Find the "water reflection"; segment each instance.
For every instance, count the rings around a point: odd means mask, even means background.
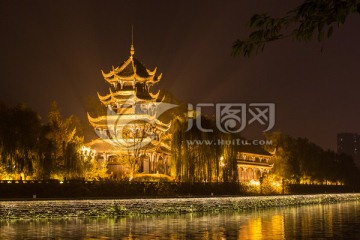
[[[119,218],[83,218],[24,220],[18,220],[0,221],[0,239],[128,239],[258,239],[331,238],[336,239],[341,238],[360,239],[360,211],[359,202],[351,202],[347,203],[305,206],[299,207],[289,207],[241,213],[201,214],[146,216],[148,215]]]

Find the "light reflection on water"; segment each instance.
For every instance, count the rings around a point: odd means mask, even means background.
[[[341,238],[360,239],[360,202],[346,202],[344,203],[280,208],[240,213],[230,212],[232,213],[169,215],[152,216],[148,215],[117,218],[83,218],[24,220],[18,220],[0,221],[0,240],[13,239],[291,239],[298,238],[307,239],[312,238],[321,239],[326,238],[337,239]]]

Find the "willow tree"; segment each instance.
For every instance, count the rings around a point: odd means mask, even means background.
[[[188,124],[186,116],[176,118],[172,125],[172,156],[173,164],[172,171],[178,180],[189,182],[216,181],[219,179],[220,169],[219,164],[219,160],[221,156],[221,146],[216,145],[218,137],[218,132],[215,131],[211,132],[202,131],[195,127],[195,126],[187,131]],[[214,129],[214,123],[212,120],[202,117],[202,126],[207,129]]]
[[[183,121],[185,120],[181,118],[177,118],[172,122],[171,129],[172,134],[171,151],[171,157],[172,161],[171,168],[171,175],[176,177],[177,180],[181,180],[181,176],[183,175],[183,170],[182,157],[184,153],[182,151],[185,146],[184,144],[183,146],[184,138],[184,126]]]
[[[240,137],[239,136],[235,134],[225,134],[223,133],[221,137],[221,138],[224,143],[222,146],[222,153],[223,151],[222,159],[223,163],[222,164],[223,172],[222,174],[224,183],[225,182],[237,182],[238,180],[237,160],[238,146],[234,144],[236,140]]]
[[[292,38],[298,41],[311,41],[316,35],[319,42],[321,42],[332,35],[334,27],[343,25],[348,17],[351,15],[360,15],[360,0],[307,0],[294,9],[289,11],[282,17],[271,17],[267,14],[256,14],[251,17],[249,25],[254,31],[244,40],[237,39],[233,45],[233,55],[240,55],[249,56],[253,53],[257,53],[264,50],[266,44],[270,43],[270,42],[287,38]]]
[[[40,118],[38,114],[23,104],[17,106],[12,108],[7,108],[6,106],[2,106],[0,112],[1,117],[0,124],[0,131],[1,157],[2,163],[5,167],[6,171],[11,174],[21,174],[25,176],[32,175],[34,170],[33,163],[36,159],[36,151],[37,143],[40,132]]]

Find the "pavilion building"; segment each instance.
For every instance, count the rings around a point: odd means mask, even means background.
[[[258,180],[266,174],[269,174],[273,167],[275,163],[271,163],[272,161],[273,154],[268,152],[262,148],[258,146],[244,145],[246,146],[241,146],[241,148],[237,155],[237,165],[239,181],[242,182],[247,182],[253,180]]]
[[[144,66],[134,55],[135,53],[133,45],[131,45],[130,56],[123,64],[115,68],[113,66],[109,73],[102,72],[103,77],[110,86],[109,94],[103,96],[98,93],[98,97],[101,102],[107,109],[107,115],[92,117],[88,112],[88,120],[93,127],[100,138],[93,141],[88,144],[89,147],[96,150],[98,160],[105,162],[109,170],[115,178],[126,175],[132,172],[169,174],[169,168],[170,138],[168,131],[170,127],[170,123],[165,123],[159,120],[159,115],[162,101],[159,97],[160,91],[154,94],[149,89],[160,81],[162,74],[156,75],[156,68],[151,71]]]
[[[130,56],[124,63],[117,67],[113,67],[108,73],[102,72],[103,79],[110,85],[109,93],[105,95],[98,94],[99,101],[106,107],[108,113],[97,116],[91,116],[88,112],[88,120],[100,137],[85,145],[96,152],[96,158],[100,164],[106,165],[113,178],[132,177],[135,173],[156,174],[163,174],[170,175],[171,134],[169,130],[172,123],[166,123],[159,118],[162,113],[175,106],[163,102],[164,98],[160,98],[160,90],[155,95],[149,89],[160,81],[162,74],[156,74],[156,68],[152,71],[146,68],[136,57],[133,45],[131,45]],[[273,167],[271,163],[272,154],[260,147],[252,146],[243,146],[237,155],[237,164],[239,181],[244,182],[260,179],[265,173],[269,173]]]

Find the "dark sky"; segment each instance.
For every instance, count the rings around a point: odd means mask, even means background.
[[[280,16],[297,5],[302,1],[275,0],[213,1],[28,1],[14,1],[0,0],[1,54],[1,78],[0,99],[9,104],[25,102],[45,117],[52,99],[57,101],[64,115],[75,114],[85,120],[85,97],[96,96],[96,92],[106,93],[109,86],[102,78],[100,70],[109,71],[112,65],[117,66],[128,58],[131,39],[131,25],[134,25],[135,54],[150,70],[157,66],[163,77],[159,87],[168,90],[180,100],[191,103],[206,102],[233,102],[237,103],[266,102],[276,103],[276,128],[295,137],[305,137],[325,148],[335,149],[336,132],[360,132],[360,108],[359,103],[360,77],[360,16],[351,16],[343,27],[335,30],[332,38],[321,44],[315,41],[307,44],[294,42],[290,39],[270,44],[265,48],[265,52],[251,58],[231,57],[231,47],[235,39],[246,37],[250,31],[247,25],[252,14],[267,12],[274,16]],[[248,132],[249,137],[257,137],[258,133]]]

